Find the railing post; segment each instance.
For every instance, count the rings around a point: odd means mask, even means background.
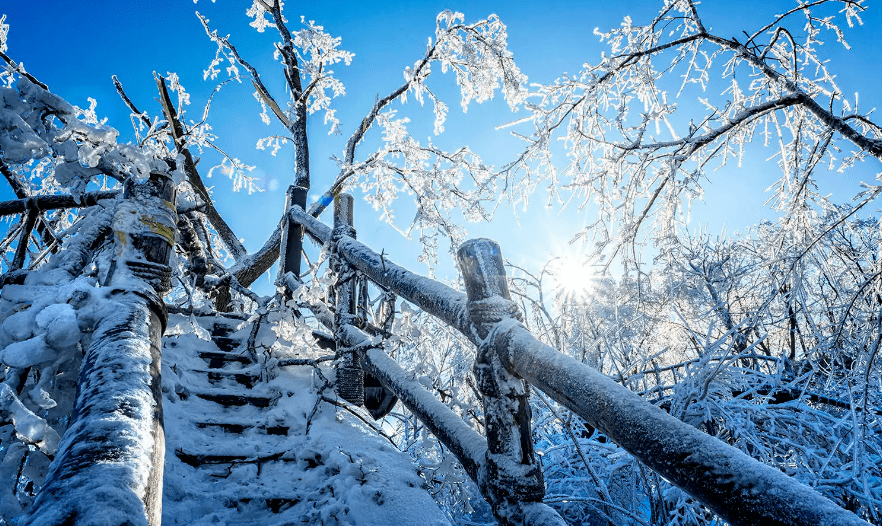
[[[279,268],[279,276],[284,276],[287,272],[291,272],[299,279],[301,271],[301,259],[303,230],[302,226],[290,220],[286,212],[285,219],[285,224],[282,231],[281,248]],[[297,205],[304,209],[306,209],[307,189],[291,185],[287,188],[285,210],[289,210],[292,206]]]
[[[171,272],[169,261],[174,242],[176,220],[174,183],[167,175],[154,173],[143,183],[126,181],[124,199],[117,202],[111,225],[115,241],[115,253],[103,283],[108,292],[83,360],[70,425],[62,438],[50,472],[22,524],[65,525],[107,524],[113,526],[137,524],[159,525],[161,521],[162,483],[165,450],[161,393],[161,338],[168,317],[161,295],[169,289]]]
[[[467,308],[473,329],[481,340],[473,369],[482,398],[488,449],[482,476],[488,497],[501,524],[521,524],[525,522],[523,503],[541,502],[545,492],[543,475],[534,455],[531,433],[531,415],[528,384],[505,369],[496,352],[494,330],[497,325],[512,321],[517,323],[522,317],[515,303],[511,300],[499,245],[489,239],[477,239],[464,242],[458,252],[458,260],[464,279],[468,299]]]
[[[364,404],[364,373],[361,366],[361,356],[347,348],[339,333],[344,326],[349,325],[357,326],[356,305],[356,275],[354,269],[335,252],[331,261],[332,269],[336,275],[336,299],[335,326],[338,333],[335,337],[337,348],[335,367],[336,375],[336,393],[345,400],[359,406]],[[337,194],[334,201],[334,228],[332,232],[332,244],[344,236],[355,238],[356,234],[353,224],[353,196],[346,194]]]

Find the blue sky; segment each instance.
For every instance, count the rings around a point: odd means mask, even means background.
[[[153,115],[160,114],[152,72],[176,72],[193,99],[189,117],[196,119],[214,83],[202,80],[202,72],[214,56],[216,46],[209,41],[193,11],[199,10],[221,34],[230,34],[242,54],[259,69],[270,89],[280,97],[283,89],[279,67],[272,57],[273,33],[259,34],[249,27],[245,13],[250,1],[164,0],[145,2],[43,0],[39,2],[1,0],[0,9],[10,27],[7,53],[61,96],[82,107],[88,107],[87,96],[98,100],[97,113],[120,131],[123,141],[133,138],[127,110],[113,88],[110,75],[117,75],[136,104]],[[318,118],[313,121],[310,140],[314,192],[322,192],[338,172],[330,156],[339,155],[349,134],[376,98],[402,84],[401,70],[421,57],[438,13],[445,8],[464,12],[469,22],[496,12],[508,27],[509,44],[522,71],[534,82],[549,82],[564,72],[577,72],[584,62],[596,63],[604,48],[592,30],[616,26],[629,13],[638,23],[651,19],[661,1],[607,2],[439,1],[415,0],[411,1],[359,1],[289,2],[285,11],[294,28],[298,14],[325,26],[327,32],[342,37],[342,48],[356,53],[352,66],[336,66],[336,74],[347,86],[347,96],[336,100],[343,136],[328,137]],[[221,148],[255,166],[265,193],[231,196],[231,183],[217,175],[206,183],[213,185],[218,208],[251,251],[261,245],[280,217],[285,189],[292,179],[290,146],[274,157],[254,149],[256,139],[282,130],[262,124],[249,86],[229,86],[214,101],[211,117]],[[470,233],[500,240],[505,255],[531,267],[563,250],[567,239],[593,218],[593,212],[570,210],[559,216],[557,210],[533,205],[517,229],[510,213],[504,212],[491,225],[471,225]],[[770,214],[762,205],[769,196],[761,192],[776,179],[775,167],[764,165],[762,151],[736,174],[724,173],[708,182],[706,203],[694,206],[694,224],[707,223],[709,232],[718,232],[725,224],[730,233]],[[862,108],[882,106],[882,96],[877,87],[882,71],[877,49],[882,38],[882,7],[869,2],[863,26],[845,33],[854,48],[849,54],[831,44],[825,51],[845,93],[860,92]],[[492,127],[514,119],[501,99],[482,106],[471,106],[467,115],[459,115],[458,99],[448,99],[451,117],[443,141],[467,145],[497,166],[514,155],[517,143]],[[791,6],[793,2],[706,0],[700,7],[708,26],[725,36],[753,30]],[[404,241],[388,228],[378,226],[368,205],[356,206],[356,224],[360,237],[406,266],[416,269],[417,240]],[[824,189],[843,199],[851,197],[859,179],[870,180],[879,170],[879,162],[841,178],[831,177]],[[425,138],[432,132],[430,110],[409,103],[412,120],[426,119]],[[454,79],[449,75],[434,80],[439,89],[453,91]],[[539,194],[533,204],[542,205],[546,200]]]

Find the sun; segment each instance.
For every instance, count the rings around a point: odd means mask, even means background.
[[[571,297],[587,297],[593,292],[597,279],[589,259],[566,255],[553,259],[548,266],[548,273],[552,280],[552,285],[555,293]]]

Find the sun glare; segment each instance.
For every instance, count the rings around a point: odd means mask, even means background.
[[[594,288],[596,277],[588,259],[581,259],[569,256],[563,256],[554,260],[549,266],[549,273],[552,278],[555,292],[569,296],[582,297],[590,295]]]

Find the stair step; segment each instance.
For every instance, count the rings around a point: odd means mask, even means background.
[[[199,454],[189,454],[178,448],[174,453],[182,462],[195,468],[212,465],[225,464],[260,463],[271,461],[285,461],[284,456],[286,452],[280,452],[264,455],[250,454],[221,455]]]
[[[219,369],[223,368],[225,364],[235,362],[242,364],[248,364],[252,363],[251,358],[243,354],[236,354],[223,352],[201,351],[197,354],[208,363],[210,368],[215,369]]]
[[[196,426],[201,429],[205,429],[216,428],[221,429],[226,433],[237,434],[241,434],[247,429],[254,429],[267,435],[288,436],[289,427],[281,425],[271,426],[260,425],[254,426],[249,424],[214,422],[197,422]]]
[[[226,324],[220,323],[215,323],[211,325],[210,333],[212,337],[226,337],[230,334],[235,332],[234,328]]]
[[[202,399],[217,403],[226,407],[237,406],[235,407],[250,405],[261,408],[266,408],[273,404],[279,397],[240,395],[221,393],[191,393]]]
[[[231,352],[243,346],[243,342],[237,338],[232,338],[225,336],[212,336],[212,340],[215,345],[222,351],[227,352]]]
[[[194,373],[202,373],[207,375],[210,384],[220,384],[226,381],[233,381],[248,388],[254,387],[260,380],[260,374],[252,374],[236,371],[229,371],[221,369],[213,370],[193,370]]]

